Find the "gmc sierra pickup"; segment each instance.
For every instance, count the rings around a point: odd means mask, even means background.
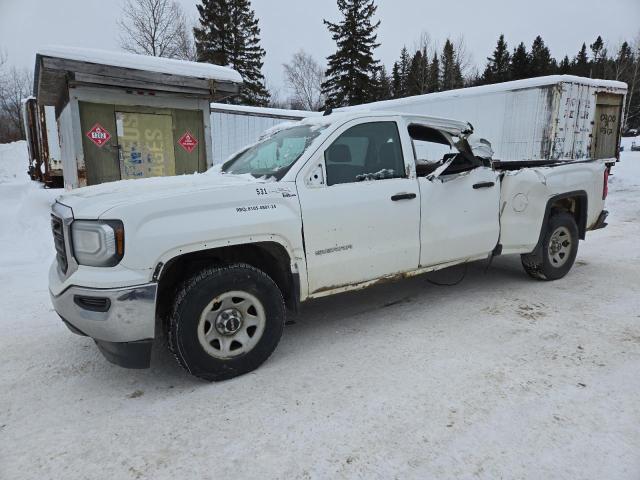
[[[557,280],[567,275],[575,260],[579,242],[589,230],[605,227],[608,172],[604,161],[558,162],[536,167],[493,161],[490,143],[476,136],[469,123],[432,117],[382,113],[335,113],[280,127],[206,174],[124,181],[84,188],[60,196],[52,207],[52,226],[57,256],[50,270],[50,295],[56,311],[73,332],[93,338],[107,360],[128,368],[148,368],[153,340],[165,337],[178,362],[192,374],[209,380],[223,380],[254,370],[270,356],[281,338],[287,308],[295,310],[302,301],[502,254],[521,254],[525,272],[537,280]]]

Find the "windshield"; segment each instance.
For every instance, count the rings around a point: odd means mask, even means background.
[[[234,174],[250,174],[257,177],[270,176],[281,179],[288,170],[302,155],[305,151],[326,126],[311,125],[300,125],[281,130],[236,155],[225,163],[222,168],[222,172]]]

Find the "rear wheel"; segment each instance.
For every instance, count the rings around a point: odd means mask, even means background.
[[[285,309],[282,295],[274,281],[263,272],[249,265],[238,264],[203,270],[184,284],[176,299],[169,327],[169,346],[180,364],[193,375],[212,381],[226,380],[249,372],[259,367],[274,351],[282,335],[285,318]]]
[[[536,279],[543,280],[556,280],[564,277],[572,268],[578,251],[579,235],[577,224],[573,216],[565,211],[551,216],[548,223],[541,247],[538,253],[521,255],[522,264],[527,274]]]

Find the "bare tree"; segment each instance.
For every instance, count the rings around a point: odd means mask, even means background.
[[[123,7],[122,16],[117,22],[120,29],[120,43],[123,49],[129,52],[160,57],[175,58],[191,57],[193,48],[190,33],[187,28],[185,16],[181,6],[173,0],[127,0]]]
[[[627,105],[625,111],[625,119],[624,123],[625,127],[629,127],[633,123],[638,122],[638,117],[640,117],[640,107],[636,98],[634,104],[634,99],[640,92],[635,92],[640,89],[640,32],[639,30],[634,39],[633,44],[632,51],[635,59],[633,69],[630,73],[629,84],[629,88],[627,98]]]
[[[461,34],[454,43],[455,50],[458,64],[459,64],[461,73],[465,78],[471,74],[473,74],[473,70],[474,66],[473,58],[466,45],[466,42],[463,35]]]
[[[302,50],[293,55],[291,62],[283,65],[287,84],[292,91],[294,99],[294,103],[300,105],[305,109],[315,111],[321,109],[324,104],[324,98],[322,94],[322,84],[324,81],[324,69],[313,57]]]
[[[193,37],[193,26],[187,28],[187,22],[183,21],[179,26],[176,58],[183,60],[193,61],[197,61],[197,54]]]
[[[7,137],[0,141],[11,141],[20,138],[24,138],[24,131],[21,113],[21,106],[22,100],[30,95],[33,81],[32,73],[26,69],[19,69],[14,67],[5,72],[0,72],[2,76],[0,79],[0,113],[2,116],[3,130],[2,135]],[[6,56],[1,60],[6,63]]]
[[[430,59],[434,52],[438,51],[438,45],[433,40],[428,32],[423,31],[418,38],[413,44],[413,51],[420,51],[424,54],[426,51],[427,58]]]
[[[285,109],[290,109],[290,103],[282,98],[280,89],[272,87],[265,85],[270,94],[270,98],[269,102],[267,106],[270,108]]]

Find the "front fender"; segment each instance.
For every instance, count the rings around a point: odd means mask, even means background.
[[[142,201],[113,209],[108,212],[109,219],[122,219],[125,230],[125,253],[120,265],[133,270],[146,272],[150,281],[159,264],[166,264],[172,259],[185,254],[223,247],[264,242],[275,242],[284,248],[291,259],[292,267],[304,271],[304,251],[302,237],[302,222],[295,183],[275,182],[270,184],[252,184],[222,189],[218,191],[197,191],[178,197],[158,198],[152,202]]]

